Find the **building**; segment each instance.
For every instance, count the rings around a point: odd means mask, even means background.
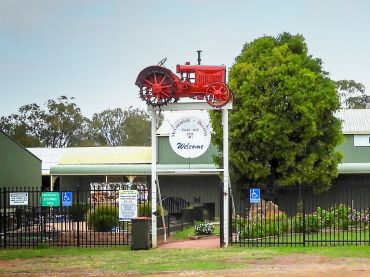
[[[53,190],[61,190],[65,188],[78,185],[83,189],[89,189],[92,183],[133,182],[145,184],[149,187],[151,183],[151,147],[86,147],[82,148],[51,149],[31,148],[32,152],[43,160],[43,185]],[[214,156],[219,154],[215,146],[211,145],[205,154],[195,159],[186,159],[179,156],[171,149],[169,141],[169,133],[171,129],[169,122],[165,122],[157,131],[158,143],[158,176],[162,198],[174,196],[182,198],[193,205],[206,204],[218,217],[220,208],[220,186],[222,182],[220,176],[220,170],[214,163]],[[344,155],[343,162],[338,166],[339,176],[333,183],[333,191],[347,188],[344,185],[363,186],[370,187],[370,109],[354,110],[339,110],[337,115],[342,121],[344,140],[342,144],[338,146],[338,150]],[[282,202],[285,195],[278,195]]]
[[[338,146],[338,150],[343,154],[343,160],[338,169],[340,175],[334,183],[338,185],[343,183],[351,185],[353,184],[360,185],[370,185],[370,109],[345,109],[338,111],[336,116],[342,120],[342,132],[344,136],[344,140],[342,144]]]
[[[2,131],[0,129],[0,187],[24,188],[27,187],[41,188],[41,160]]]

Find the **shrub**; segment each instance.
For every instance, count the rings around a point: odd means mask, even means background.
[[[102,206],[99,206],[92,210],[90,215],[88,219],[89,227],[96,231],[103,232],[111,231],[116,225],[117,227],[119,223],[118,214],[118,208],[114,205],[106,205]]]
[[[88,210],[89,206],[85,204],[79,204],[81,205],[74,204],[67,210],[69,211],[69,215],[72,221],[81,221],[85,220],[86,214]]]
[[[138,204],[138,216],[141,217],[151,217],[151,202],[147,201],[144,201]],[[162,212],[161,208],[159,204],[157,204],[157,216],[162,216]],[[167,213],[167,212],[163,207],[164,213],[165,216]]]
[[[320,225],[321,220],[317,213],[310,214],[306,214],[305,217],[305,223],[303,220],[303,214],[301,213],[297,213],[297,215],[293,218],[292,223],[292,229],[294,232],[301,233],[305,230],[305,232],[317,232],[321,226]]]
[[[196,222],[194,231],[196,235],[208,235],[212,234],[215,228],[213,224],[205,220],[206,221],[200,222]]]

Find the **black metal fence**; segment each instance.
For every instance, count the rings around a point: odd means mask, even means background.
[[[286,245],[295,246],[299,245],[308,246],[321,246],[353,244],[358,245],[370,245],[370,220],[369,216],[370,208],[370,186],[340,185],[320,194],[315,194],[311,188],[307,187],[277,188],[261,188],[261,203],[250,203],[250,190],[234,192],[235,212],[231,214],[230,235],[231,244],[236,244],[242,246],[273,246]]]
[[[0,248],[13,247],[31,247],[43,244],[58,246],[77,246],[85,247],[104,246],[127,245],[131,244],[131,223],[127,221],[120,221],[118,217],[119,211],[119,189],[129,189],[126,188],[93,186],[89,189],[80,190],[78,186],[61,192],[43,192],[38,189],[22,188],[21,187],[0,189]],[[138,216],[151,217],[150,191],[144,186],[134,187],[138,192]]]

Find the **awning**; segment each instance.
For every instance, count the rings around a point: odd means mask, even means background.
[[[114,164],[110,165],[106,164],[85,164],[81,165],[60,165],[52,166],[50,170],[50,175],[151,175],[151,164]],[[176,174],[180,175],[193,174],[195,175],[200,174],[217,174],[222,170],[217,168],[214,164],[162,164],[157,166],[157,170],[159,175],[169,175]]]
[[[343,163],[338,165],[338,170],[339,174],[363,174],[370,173],[370,163]]]

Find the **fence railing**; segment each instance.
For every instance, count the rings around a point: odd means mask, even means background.
[[[63,191],[50,192],[42,191],[38,188],[24,188],[20,187],[0,188],[0,248],[15,247],[33,247],[42,244],[54,246],[65,246],[85,247],[131,245],[131,221],[119,221],[119,190],[137,189],[137,215],[141,217],[152,217],[150,188],[143,185],[134,185],[129,187],[123,184],[92,183],[90,189],[80,189],[78,185],[70,188],[63,187]],[[181,210],[174,211],[172,205],[170,211],[164,210],[167,234],[182,229],[190,224],[182,215]],[[158,234],[163,236],[164,230],[159,214],[162,213],[158,210],[157,226]],[[177,216],[181,212],[181,216]]]
[[[13,247],[30,247],[42,244],[57,246],[80,246],[84,247],[126,245],[131,244],[131,223],[127,221],[119,221],[118,215],[119,211],[118,194],[118,189],[80,189],[78,186],[61,192],[44,192],[34,188],[6,188],[0,189],[0,248]],[[146,188],[139,188],[138,193],[138,216],[151,216],[150,194]],[[43,193],[49,193],[45,198]],[[62,199],[63,194],[68,199]]]
[[[231,217],[231,235],[230,240],[232,244],[237,244],[241,246],[269,246],[289,245],[293,246],[300,245],[309,246],[318,245],[322,246],[329,245],[343,245],[347,244],[370,245],[370,233],[369,229],[370,223],[369,213],[370,209],[370,186],[347,186],[341,185],[321,194],[315,194],[311,188],[279,188],[261,189],[261,203],[249,203],[249,190],[239,191],[237,195],[235,212]]]

